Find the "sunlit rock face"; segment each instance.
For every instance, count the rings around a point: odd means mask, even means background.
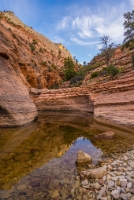
[[[41,34],[37,32],[30,27],[26,25],[18,18],[11,12],[0,12],[2,18],[0,22],[0,36],[1,34],[0,43],[0,52],[4,52],[8,53],[9,60],[12,66],[15,66],[16,70],[18,68],[23,76],[23,78],[21,77],[29,87],[38,88],[49,88],[59,84],[63,75],[64,58],[72,57],[70,53],[66,48],[61,45],[63,44],[58,44],[54,43],[47,38]],[[12,64],[11,62],[12,59]]]

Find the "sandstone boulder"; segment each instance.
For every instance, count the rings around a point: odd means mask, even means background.
[[[94,169],[86,170],[81,172],[80,175],[82,179],[88,178],[89,179],[98,179],[103,177],[107,172],[107,170],[105,166],[102,167]]]
[[[37,116],[38,115],[36,107],[32,101],[29,97],[29,92],[27,87],[23,84],[22,80],[18,77],[16,72],[10,64],[8,60],[0,56],[0,105],[0,126],[5,127],[18,126],[26,124],[32,122]]]
[[[90,155],[80,150],[79,152],[78,150],[76,163],[79,164],[91,163],[92,161],[92,159]]]

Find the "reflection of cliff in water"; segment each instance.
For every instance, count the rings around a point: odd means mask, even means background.
[[[13,131],[12,129],[8,129],[8,133],[6,133],[6,141],[5,141],[1,139],[1,146],[3,146],[0,151],[1,151],[0,156],[0,187],[2,188],[9,187],[17,181],[22,177],[31,172],[36,168],[41,166],[50,160],[50,159],[55,158],[62,155],[65,151],[67,151],[69,147],[68,145],[64,143],[63,135],[62,134],[62,130],[58,130],[58,124],[54,124],[44,123],[43,127],[41,126],[35,126],[35,124],[25,127],[20,130],[18,129]],[[3,136],[4,134],[3,130],[0,130],[1,135]]]
[[[128,147],[130,143],[133,144],[133,137],[129,138],[127,133],[123,135],[123,132],[118,130],[118,131],[114,128],[110,128],[99,124],[95,122],[91,116],[85,116],[81,113],[68,113],[46,112],[44,113],[40,113],[38,123],[34,123],[20,128],[4,129],[0,129],[0,188],[4,189],[8,189],[17,182],[21,178],[30,173],[35,169],[47,163],[54,158],[61,157],[69,148],[71,144],[75,144],[76,139],[82,137],[91,140],[96,147],[101,147],[102,151],[111,153],[113,151],[120,145],[120,150],[124,144]],[[95,140],[94,136],[99,133],[109,130],[114,130],[115,134],[115,138],[111,141],[99,141]],[[72,161],[75,165],[76,149],[75,154]],[[78,148],[82,148],[80,144]],[[122,143],[118,142],[122,140]],[[71,153],[69,149],[70,155]]]

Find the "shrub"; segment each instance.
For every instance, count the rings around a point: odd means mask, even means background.
[[[57,66],[56,66],[53,64],[52,63],[51,68],[52,68],[56,70],[57,68]]]
[[[2,18],[2,14],[0,14],[0,21]]]
[[[116,76],[119,72],[118,68],[117,68],[112,65],[108,66],[106,69],[107,75]]]
[[[34,45],[30,43],[29,45],[32,52],[36,51],[35,50],[35,45]]]
[[[38,44],[37,41],[33,39],[32,45],[33,44],[34,45]]]
[[[77,82],[82,82],[83,78],[84,77],[80,76],[76,75],[75,77],[71,78],[70,83],[72,85],[79,83]]]
[[[101,72],[99,73],[102,75],[111,76],[112,77],[116,76],[119,72],[119,69],[112,65],[108,65],[110,66],[103,68]]]
[[[71,87],[78,87],[82,84],[82,80],[76,82],[72,84],[71,83]]]
[[[133,50],[134,48],[134,39],[132,39],[128,40],[125,44],[123,44],[121,49],[124,50],[124,48],[129,48],[129,50]]]
[[[58,54],[60,58],[61,52],[61,51],[60,49],[58,53]]]
[[[94,78],[96,78],[99,74],[99,72],[97,71],[93,72],[91,75],[91,79]]]
[[[41,48],[38,50],[42,53],[43,53],[43,49]]]
[[[50,89],[59,89],[59,84],[58,83],[54,83],[51,87],[48,88]]]
[[[47,64],[45,60],[44,62],[43,60],[42,65],[46,65]]]

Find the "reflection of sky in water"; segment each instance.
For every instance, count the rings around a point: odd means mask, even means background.
[[[67,162],[71,162],[72,159],[75,164],[75,162],[77,157],[77,153],[80,149],[81,150],[91,155],[93,162],[93,163],[97,163],[97,160],[102,156],[102,152],[99,148],[98,150],[95,146],[92,146],[94,145],[90,142],[91,141],[83,137],[79,137],[81,138],[76,139],[71,146],[67,152],[62,156],[61,160],[64,160],[65,157],[70,157],[70,161]]]

